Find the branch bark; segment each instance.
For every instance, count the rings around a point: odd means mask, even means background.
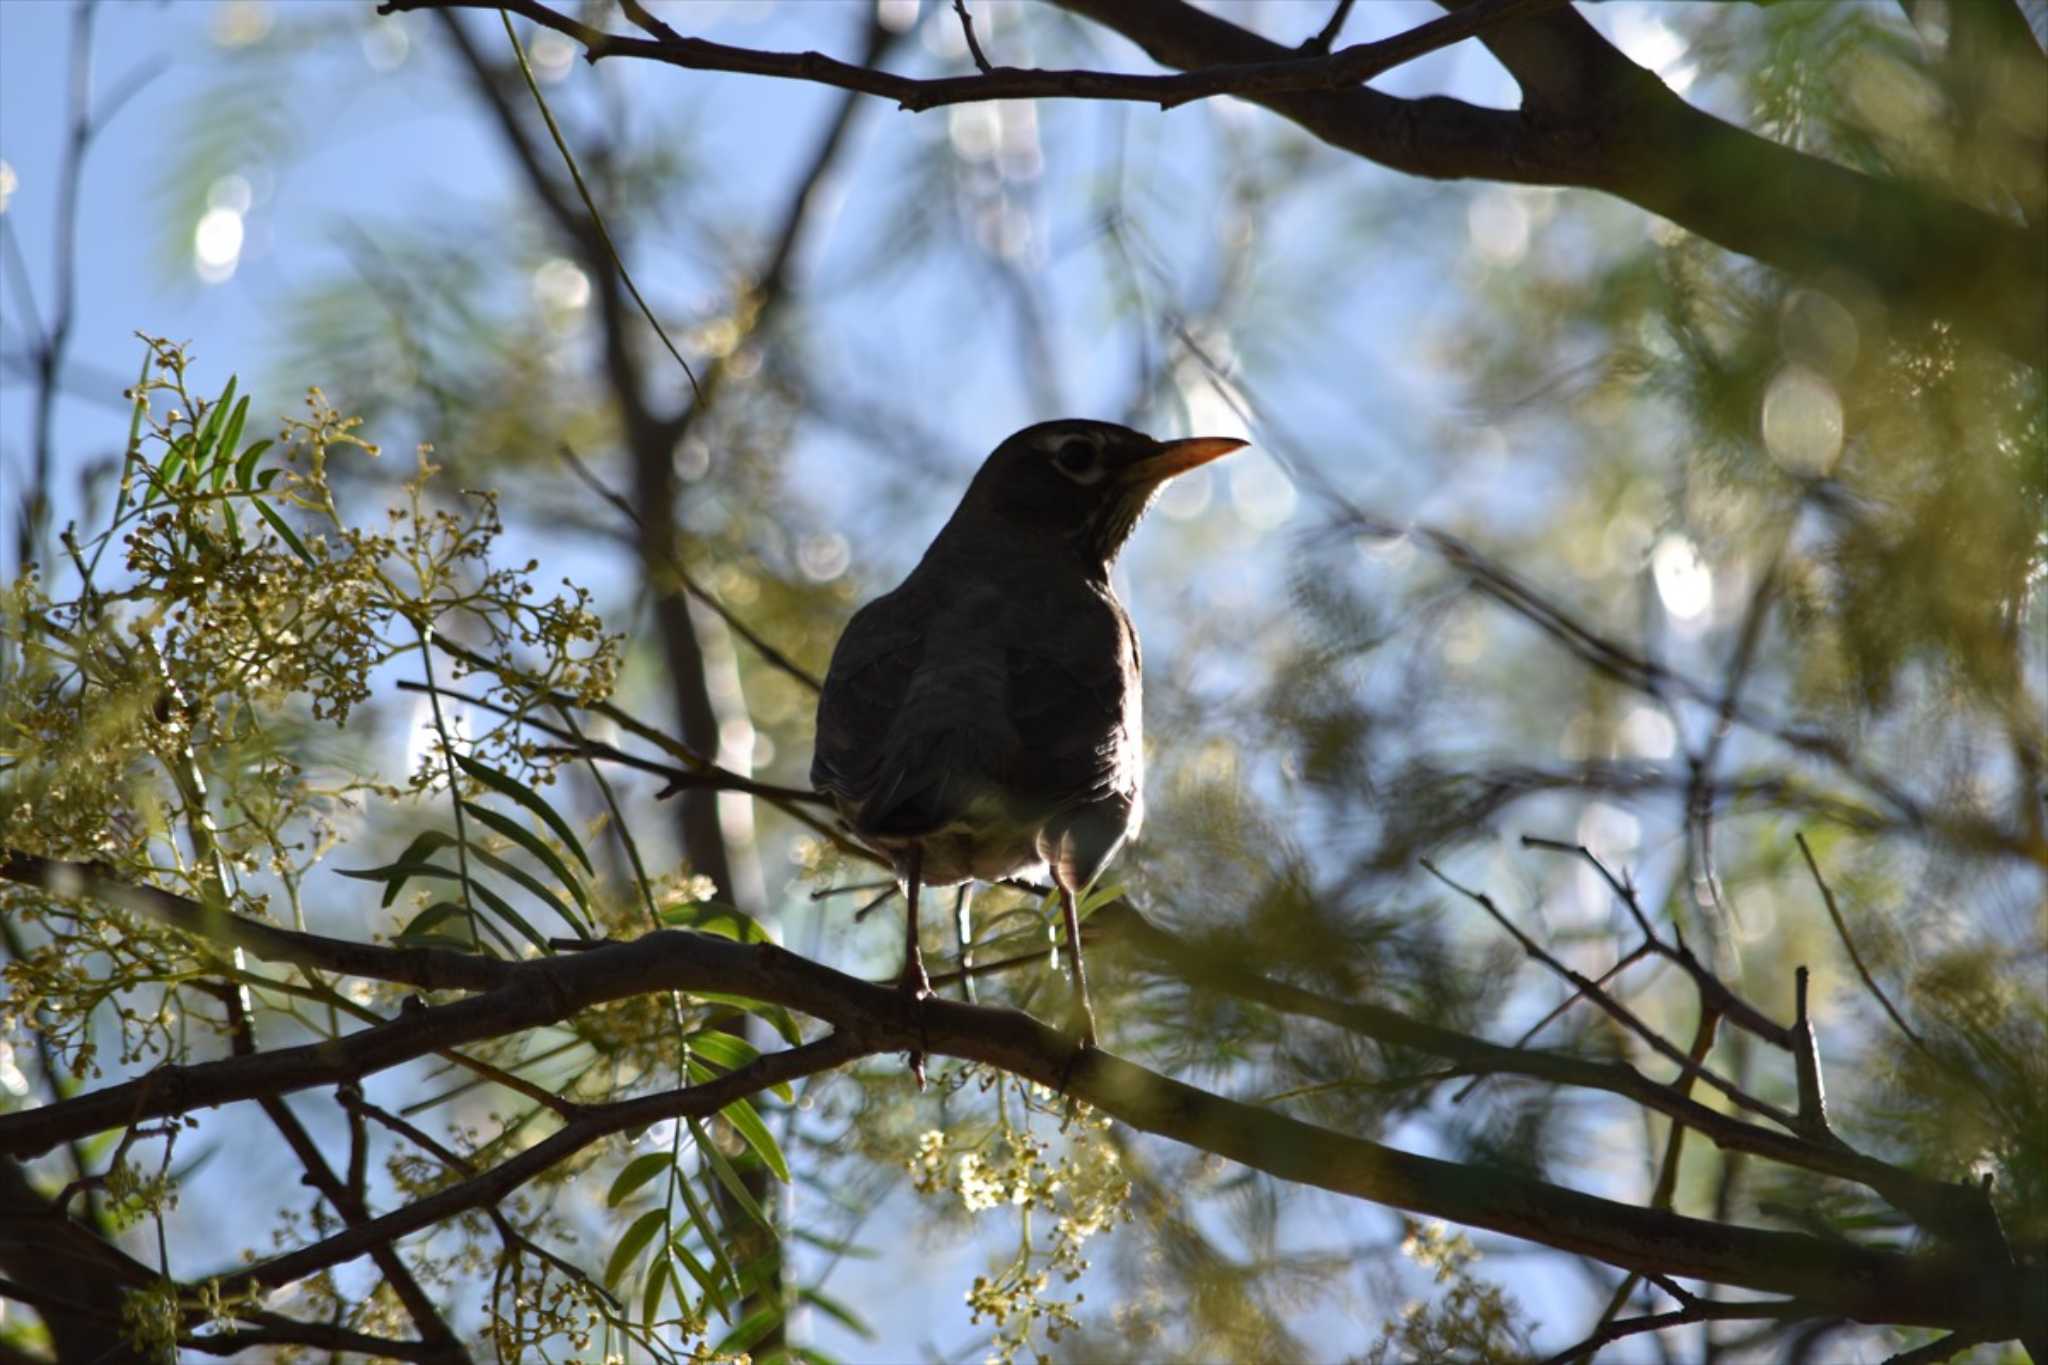
[[[1400,172],[1438,179],[1470,178],[1594,189],[1622,198],[1737,253],[1800,276],[1852,271],[1885,299],[1916,314],[1950,319],[2025,362],[2038,364],[2048,348],[2048,229],[2029,229],[1921,187],[1870,176],[1766,140],[1693,107],[1606,41],[1574,10],[1541,0],[1478,0],[1403,35],[1310,58],[1180,0],[1058,0],[1062,7],[1124,35],[1181,76],[1005,69],[921,80],[808,52],[767,52],[685,37],[662,25],[655,39],[608,34],[532,0],[503,0],[502,6],[583,43],[588,58],[635,57],[688,68],[808,81],[890,99],[912,111],[998,98],[1074,98],[1175,103],[1234,93],[1278,113],[1331,145]],[[1525,100],[1519,111],[1492,110],[1443,97],[1401,99],[1359,84],[1391,67],[1472,36],[1481,37],[1519,80]],[[387,0],[381,12],[500,6],[500,0]]]
[[[716,991],[779,1004],[829,1023],[835,1034],[683,1093],[570,1114],[561,1130],[591,1142],[632,1106],[660,1102],[718,1107],[764,1086],[868,1053],[919,1050],[989,1065],[1071,1094],[1130,1126],[1191,1145],[1287,1180],[1584,1254],[1623,1268],[1785,1295],[1860,1321],[1945,1327],[2001,1339],[2048,1330],[2048,1302],[2029,1292],[2020,1268],[1942,1256],[1909,1256],[1796,1234],[1733,1226],[1606,1200],[1500,1169],[1421,1157],[1209,1093],[1096,1050],[1074,1057],[1067,1037],[1021,1012],[932,999],[919,1008],[892,988],[852,978],[770,944],[745,945],[676,930],[575,954],[501,965],[502,983],[465,1001],[412,1008],[385,1024],[320,1044],[158,1072],[30,1112],[0,1117],[0,1153],[28,1156],[73,1136],[208,1106],[346,1080],[458,1043],[567,1018],[582,1009],[652,991]],[[370,1243],[403,1234],[394,1219],[438,1219],[429,1201],[328,1238],[320,1255],[289,1253],[249,1272],[253,1283],[277,1284],[366,1251]],[[558,1154],[545,1144],[480,1178],[523,1184]],[[624,1127],[651,1120],[653,1111],[635,1111]]]

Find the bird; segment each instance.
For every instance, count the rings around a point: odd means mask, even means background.
[[[918,1005],[932,993],[919,945],[919,897],[926,887],[1050,876],[1061,901],[1073,989],[1068,1024],[1078,1055],[1097,1044],[1079,937],[1079,901],[1122,845],[1138,834],[1144,814],[1140,647],[1137,631],[1111,583],[1111,566],[1165,482],[1249,444],[1233,436],[1159,440],[1113,422],[1068,418],[1031,425],[1003,440],[980,466],[951,516],[905,581],[855,612],[836,644],[818,702],[812,781],[856,840],[890,862],[907,902],[905,959],[898,987]],[[911,1070],[922,1088],[924,1053],[910,1054]]]

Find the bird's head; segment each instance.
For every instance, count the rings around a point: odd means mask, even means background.
[[[1231,437],[1200,437],[1162,442],[1118,424],[1082,419],[1060,419],[1027,427],[1003,441],[982,465],[955,517],[968,527],[993,523],[1021,528],[1043,538],[1069,540],[1088,558],[1109,566],[1165,481],[1249,444]]]

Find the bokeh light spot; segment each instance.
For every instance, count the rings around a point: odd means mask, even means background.
[[[204,282],[210,284],[223,283],[232,277],[237,267],[245,238],[243,215],[231,208],[217,207],[208,210],[199,220],[194,231],[193,247],[195,271]]]
[[[1761,427],[1764,443],[1774,459],[1789,472],[1806,477],[1824,476],[1833,466],[1843,444],[1844,426],[1842,406],[1833,386],[1819,374],[1805,366],[1795,365],[1784,368],[1770,383],[1762,403]]]
[[[1660,539],[1651,555],[1652,574],[1663,606],[1671,616],[1681,621],[1692,621],[1702,617],[1713,604],[1713,572],[1701,558],[1692,542],[1682,534],[1670,533]]]
[[[1512,190],[1497,187],[1481,192],[1469,204],[1467,212],[1468,237],[1474,251],[1490,264],[1504,266],[1518,263],[1526,253],[1530,232],[1529,214]]]

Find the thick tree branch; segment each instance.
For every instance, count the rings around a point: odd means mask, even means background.
[[[808,52],[765,52],[685,37],[660,24],[655,39],[607,34],[533,0],[506,0],[503,6],[582,42],[589,58],[632,56],[690,68],[810,81],[894,100],[911,111],[974,100],[1053,97],[1179,103],[1227,92],[1259,103],[1335,146],[1396,170],[1433,178],[1472,178],[1599,189],[1656,213],[1728,249],[1801,276],[1850,269],[1887,299],[1922,314],[1950,318],[2023,360],[2037,364],[2048,347],[2048,262],[2041,235],[1940,194],[1869,176],[1771,142],[1696,109],[1617,50],[1568,7],[1539,0],[1481,0],[1396,37],[1309,58],[1180,0],[1059,0],[1062,6],[1119,32],[1181,76],[995,68],[985,73],[921,80]],[[1374,74],[1471,36],[1482,36],[1522,84],[1522,111],[1489,110],[1446,98],[1403,99],[1363,87]],[[388,0],[381,11],[499,6],[499,0]]]
[[[192,1068],[162,1068],[148,1076],[24,1114],[0,1118],[0,1151],[34,1152],[120,1124],[316,1085],[340,1083],[465,1042],[564,1018],[579,1010],[649,990],[733,990],[709,947],[690,936],[668,974],[654,969],[650,949],[681,937],[661,934],[534,962],[510,963],[440,950],[383,947],[262,926],[237,916],[210,916],[198,903],[161,891],[131,887],[94,868],[15,854],[0,861],[0,876],[67,895],[94,895],[112,903],[144,905],[152,918],[194,934],[242,944],[256,955],[321,970],[417,985],[455,975],[438,967],[421,971],[422,952],[484,964],[489,978],[468,988],[486,993],[432,1010],[421,1009],[344,1039]],[[1121,900],[1090,917],[1090,943],[1109,936],[1165,964],[1184,979],[1369,1037],[1450,1060],[1472,1075],[1511,1075],[1618,1095],[1695,1129],[1719,1146],[1866,1185],[1934,1232],[1961,1237],[1973,1232],[1982,1202],[1976,1191],[1915,1176],[1850,1148],[1751,1123],[1699,1103],[1626,1064],[1491,1043],[1367,1003],[1332,999],[1249,970],[1241,953],[1213,950],[1161,930]],[[751,981],[743,992],[846,1026],[880,1027],[877,1016],[824,1009],[849,977],[783,952],[774,982]]]
[[[1442,97],[1408,101],[1360,87],[1335,93],[1248,94],[1248,98],[1292,120],[1325,141],[1396,170],[1434,178],[1476,178],[1599,189],[1650,210],[1723,247],[1798,275],[1851,270],[1893,302],[1964,325],[2023,361],[2039,364],[2048,348],[2048,255],[2040,235],[1933,192],[1860,174],[1768,141],[1696,109],[1601,38],[1579,14],[1566,8],[1482,30],[1524,84],[1525,110],[1493,112]],[[1288,50],[1181,0],[1059,0],[1060,5],[1125,35],[1163,65],[1197,70],[1273,60]]]
[[[343,1080],[461,1041],[536,1026],[606,1002],[654,991],[738,993],[822,1018],[837,1031],[831,1039],[790,1050],[688,1092],[573,1113],[559,1132],[584,1133],[632,1111],[627,1127],[657,1116],[634,1105],[721,1106],[754,1089],[865,1053],[917,1049],[986,1064],[1055,1087],[1072,1067],[1066,1090],[1130,1126],[1192,1145],[1288,1180],[1558,1247],[1626,1268],[1782,1294],[1857,1320],[1940,1326],[2003,1338],[2048,1326],[2048,1306],[2026,1293],[2017,1268],[1951,1258],[1914,1258],[1806,1236],[1725,1225],[1601,1199],[1497,1169],[1433,1160],[1326,1130],[1196,1089],[1099,1051],[1074,1059],[1068,1038],[1020,1012],[930,999],[920,1009],[890,987],[858,980],[769,944],[744,945],[676,930],[570,955],[507,965],[501,986],[454,1004],[415,1008],[388,1024],[313,1046],[159,1072],[36,1111],[0,1117],[0,1152],[34,1154],[70,1136],[211,1105]],[[422,1228],[445,1214],[430,1203],[391,1213],[319,1244],[323,1252],[292,1253],[251,1270],[251,1283],[280,1284],[398,1235],[402,1219]],[[561,1152],[523,1155],[484,1179],[523,1183]]]
[[[496,1204],[528,1182],[605,1137],[668,1119],[709,1117],[734,1102],[771,1087],[827,1071],[874,1050],[871,1042],[856,1031],[840,1031],[802,1046],[764,1055],[745,1067],[700,1085],[593,1108],[499,1165],[381,1217],[222,1278],[219,1283],[227,1294],[273,1289],[364,1255],[374,1246],[387,1244],[467,1211]]]
[[[605,32],[533,0],[383,0],[378,13],[470,8],[507,10],[576,40],[590,62],[617,56],[642,58],[693,70],[718,71],[816,83],[893,100],[913,113],[960,103],[1022,98],[1069,98],[1151,103],[1165,109],[1221,94],[1249,97],[1271,93],[1343,89],[1473,36],[1494,24],[1560,7],[1566,0],[1478,0],[1468,7],[1389,38],[1307,58],[1273,44],[1269,56],[1214,69],[1168,75],[982,66],[975,75],[919,79],[884,71],[869,63],[846,63],[815,51],[778,52],[736,47],[683,35],[655,20],[653,39]]]

